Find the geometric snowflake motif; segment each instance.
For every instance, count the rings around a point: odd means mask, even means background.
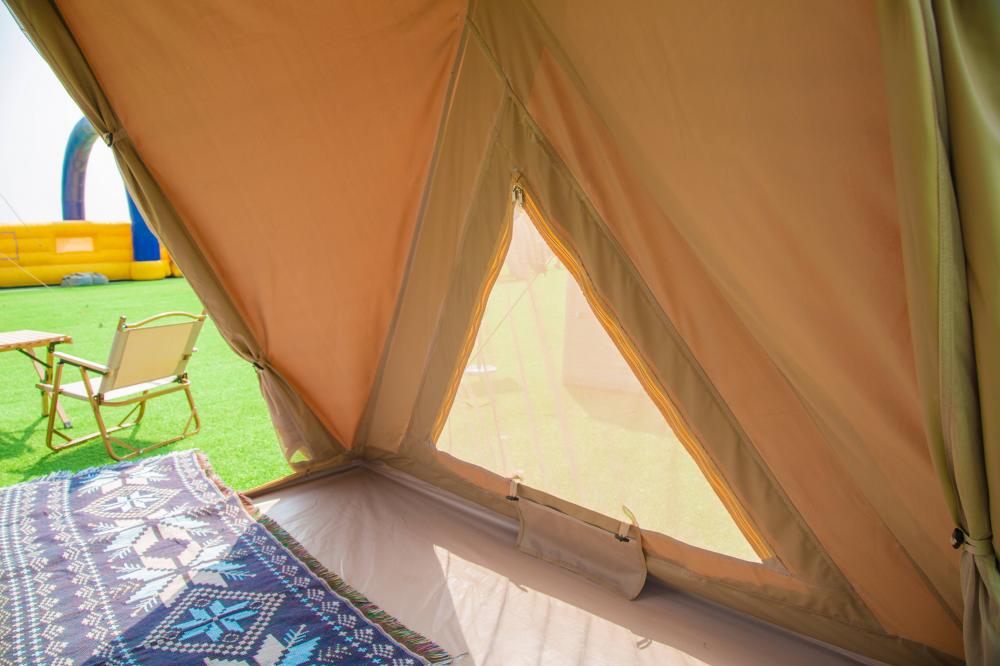
[[[178,493],[178,489],[164,488],[153,488],[124,486],[98,499],[83,510],[96,515],[111,518],[139,518],[148,515],[163,505]]]
[[[271,633],[265,637],[256,653],[248,659],[223,659],[205,658],[205,666],[298,666],[304,664],[312,664],[319,661],[313,656],[323,635],[310,636],[308,625],[302,624],[296,628],[289,629],[281,639]],[[339,655],[341,662],[351,653],[346,648]],[[373,664],[388,664],[388,661],[373,662]],[[390,647],[389,655],[394,651]]]
[[[211,527],[208,522],[192,516],[184,512],[169,513],[165,514],[161,510],[155,521],[139,519],[120,519],[87,524],[93,535],[90,540],[92,543],[107,544],[102,550],[113,560],[120,560],[128,556],[134,543],[144,537],[157,525],[168,525],[183,530],[185,534],[191,534],[197,536],[210,536],[216,534],[216,530]]]
[[[126,485],[150,485],[167,480],[169,475],[159,469],[165,464],[161,461],[155,461],[148,464],[124,469],[112,467],[98,469],[81,478],[76,492],[83,494],[92,494],[98,491],[102,494],[106,494],[111,491]]]
[[[118,573],[117,578],[131,588],[132,593],[126,601],[134,607],[133,616],[148,612],[161,603],[169,606],[175,597],[187,587],[194,585],[213,585],[223,588],[229,587],[227,581],[238,581],[257,576],[242,563],[229,560],[240,552],[219,536],[209,536],[203,543],[196,540],[193,533],[180,525],[199,525],[197,522],[185,523],[182,516],[168,516],[155,523],[147,522],[145,531],[133,542],[131,548],[138,557],[138,561],[131,560],[111,568]]]
[[[144,640],[144,646],[164,651],[199,654],[203,653],[242,656],[250,653],[284,599],[284,595],[279,593],[257,593],[194,587],[178,598],[172,610]]]

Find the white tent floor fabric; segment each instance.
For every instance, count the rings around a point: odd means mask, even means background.
[[[396,471],[377,465],[370,468],[356,468],[256,497],[256,506],[279,523],[316,558],[410,628],[437,642],[465,666],[492,664],[634,664],[651,665],[804,664],[824,666],[877,662],[847,656],[743,615],[650,582],[637,600],[631,603],[553,565],[520,553],[514,547],[517,523],[472,506]]]

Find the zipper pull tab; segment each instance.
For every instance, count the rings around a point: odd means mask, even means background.
[[[514,185],[512,192],[512,199],[513,203],[519,206],[524,207],[524,192],[520,185]]]

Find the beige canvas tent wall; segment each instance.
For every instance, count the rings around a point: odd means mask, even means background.
[[[300,475],[362,459],[382,461],[480,504],[513,515],[504,474],[465,462],[434,447],[510,229],[512,188],[583,276],[608,330],[694,447],[764,551],[763,564],[734,559],[647,530],[642,543],[651,576],[795,631],[895,664],[1000,661],[997,553],[1000,512],[1000,184],[1000,14],[995,3],[908,1],[725,2],[451,1],[362,2],[168,2],[4,0],[115,154],[129,189],[235,350],[255,364],[288,460]],[[522,492],[594,524],[616,525],[615,520],[528,487]]]

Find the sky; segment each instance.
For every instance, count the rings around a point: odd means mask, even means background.
[[[70,132],[82,114],[44,61],[23,34],[5,6],[0,3],[0,196],[0,225],[22,222],[47,222],[61,220],[61,173],[64,150]],[[125,221],[129,220],[124,187],[109,148],[98,139],[92,150],[87,172],[85,207],[88,219],[94,221]]]

